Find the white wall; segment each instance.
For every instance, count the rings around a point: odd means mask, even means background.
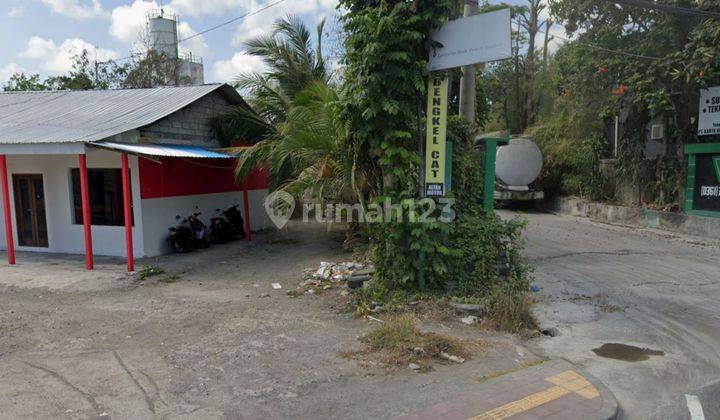
[[[78,254],[85,254],[83,225],[73,225],[71,179],[70,169],[79,167],[77,155],[7,155],[10,189],[11,210],[16,250]],[[217,208],[226,208],[233,204],[239,204],[245,218],[242,192],[234,192],[141,200],[137,157],[130,156],[130,163],[134,218],[135,225],[133,231],[134,253],[137,258],[161,255],[171,251],[166,243],[169,227],[176,225],[175,215],[186,216],[194,212],[197,205],[203,214],[202,219],[208,225]],[[12,174],[43,174],[49,246],[45,248],[18,247],[17,228],[12,181]],[[126,257],[124,226],[92,226],[94,255]],[[252,231],[260,230],[268,227],[264,204],[268,190],[251,190],[249,195]],[[94,149],[88,149],[88,168],[121,168],[120,153]],[[0,249],[7,250],[2,203],[0,198]]]
[[[228,192],[222,193],[150,199],[142,199],[142,217],[144,224],[144,234],[145,256],[152,256],[161,255],[171,252],[166,240],[168,236],[168,228],[177,225],[176,216],[185,217],[198,211],[202,213],[200,217],[208,227],[209,221],[216,213],[216,208],[225,209],[234,204],[239,204],[245,218],[242,192]],[[265,229],[267,219],[264,207],[264,200],[267,195],[268,190],[251,190],[249,193],[251,230],[255,231]]]
[[[7,155],[11,207],[14,237],[17,250],[62,253],[84,254],[85,250],[83,225],[73,225],[71,182],[70,168],[78,168],[78,155]],[[18,246],[17,229],[12,181],[12,174],[43,174],[49,248],[31,248]],[[125,256],[125,236],[124,227],[106,226],[92,226],[93,250],[96,255]],[[133,232],[135,256],[140,257],[144,256],[142,212],[141,205],[137,158],[130,156],[130,164],[135,226]],[[121,168],[120,153],[89,149],[87,155],[88,168]],[[5,234],[4,217],[0,217],[0,249],[7,249]],[[0,199],[0,211],[4,211],[2,201]]]

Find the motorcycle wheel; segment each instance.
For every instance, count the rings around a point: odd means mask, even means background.
[[[175,253],[183,254],[189,252],[189,249],[181,244],[180,242],[176,241],[172,243],[172,247]]]

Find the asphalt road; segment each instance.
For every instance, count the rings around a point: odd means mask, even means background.
[[[515,213],[503,211],[504,218],[518,216],[529,220],[526,235],[528,256],[535,269],[536,283],[540,288],[535,312],[543,328],[556,327],[560,335],[542,339],[536,343],[547,356],[566,359],[584,368],[607,385],[617,398],[627,418],[689,418],[685,394],[698,395],[705,412],[705,418],[720,418],[717,405],[720,396],[701,388],[720,380],[720,251],[717,243],[651,230],[644,230],[599,224],[585,219],[547,214]],[[610,342],[650,350],[644,352],[621,346],[605,347],[623,360],[599,356],[592,350]]]

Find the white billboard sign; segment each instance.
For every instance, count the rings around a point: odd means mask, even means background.
[[[700,94],[699,120],[698,133],[699,136],[710,135],[720,135],[720,85],[706,90],[702,90]]]
[[[448,22],[439,29],[431,32],[431,39],[441,44],[441,47],[431,51],[429,63],[429,70],[434,71],[499,60],[511,57],[511,18],[510,9],[503,9],[498,11],[471,16]]]

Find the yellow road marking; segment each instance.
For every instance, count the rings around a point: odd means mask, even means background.
[[[470,418],[470,420],[495,420],[504,419],[538,407],[549,402],[559,399],[566,395],[575,393],[587,399],[593,399],[599,397],[599,391],[586,379],[573,370],[569,370],[552,377],[545,379],[555,386],[543,391],[528,396],[519,400],[511,402],[502,406],[495,408],[477,416]]]

